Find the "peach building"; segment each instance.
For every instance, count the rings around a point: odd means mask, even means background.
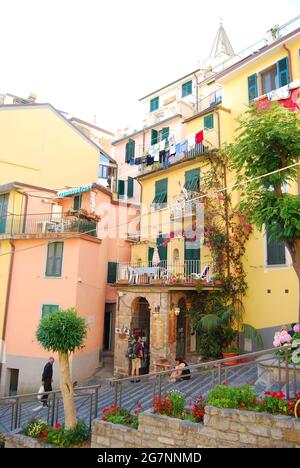
[[[61,308],[75,307],[88,323],[88,332],[84,349],[75,353],[71,358],[72,381],[78,381],[90,376],[102,363],[104,351],[109,352],[113,350],[114,342],[114,319],[117,299],[115,288],[110,285],[114,283],[118,263],[130,261],[130,244],[128,240],[126,219],[135,219],[138,215],[137,207],[122,201],[113,200],[111,191],[97,184],[90,184],[57,192],[30,185],[15,182],[0,187],[0,195],[6,194],[7,202],[6,215],[0,218],[0,238],[1,242],[0,263],[0,293],[4,314],[2,326],[2,339],[4,343],[4,358],[1,371],[0,395],[10,395],[38,390],[42,371],[49,354],[37,342],[35,332],[42,316]],[[59,372],[58,365],[54,363],[54,388],[59,386]],[[1,276],[7,273],[9,280],[6,289],[1,286]],[[134,220],[130,229],[134,230]]]

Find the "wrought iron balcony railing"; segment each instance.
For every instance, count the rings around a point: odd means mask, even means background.
[[[21,234],[34,235],[50,233],[62,233],[67,232],[86,233],[97,238],[97,225],[96,221],[74,215],[66,216],[68,215],[58,215],[54,213],[41,213],[37,214],[19,215],[14,214],[10,214],[3,216],[0,215],[0,235],[19,235]]]

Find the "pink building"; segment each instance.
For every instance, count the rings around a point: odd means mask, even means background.
[[[127,219],[138,219],[138,208],[125,202],[113,200],[112,194],[108,189],[96,184],[91,184],[58,192],[21,184],[13,183],[6,186],[10,207],[15,206],[15,211],[10,210],[0,236],[0,240],[7,241],[11,249],[10,254],[4,325],[5,360],[2,366],[1,385],[1,394],[5,395],[38,390],[41,378],[41,374],[49,353],[42,349],[35,337],[35,332],[42,316],[60,308],[75,307],[86,320],[89,327],[84,349],[71,356],[72,381],[79,381],[91,376],[96,369],[102,365],[104,352],[112,352],[114,343],[114,322],[116,303],[116,289],[110,285],[114,283],[118,262],[130,262],[130,243],[127,238]],[[59,370],[57,360],[54,366],[54,389],[59,386]],[[20,197],[24,197],[25,203],[19,203]]]

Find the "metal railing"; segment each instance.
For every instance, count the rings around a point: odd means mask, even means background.
[[[295,397],[300,388],[300,367],[288,362],[289,345],[240,355],[234,357],[193,364],[185,368],[191,371],[191,380],[177,380],[176,389],[183,393],[186,399],[187,403],[195,400],[200,394],[204,396],[213,388],[221,384],[226,384],[234,386],[249,384],[260,394],[267,390],[277,391],[283,390],[287,398]],[[113,404],[132,411],[138,402],[142,404],[143,410],[151,408],[153,404],[153,397],[163,395],[174,389],[174,382],[169,381],[175,366],[171,365],[169,369],[159,372],[153,372],[139,376],[139,381],[132,385],[132,376],[119,379],[106,379],[100,380],[98,385],[74,387],[74,396],[78,419],[85,420],[91,429],[92,420],[101,415],[103,409]],[[36,407],[38,393],[32,393],[0,398],[0,427],[3,433],[25,426],[32,417],[37,417]],[[64,423],[64,415],[61,392],[57,391],[48,392],[48,407],[44,410],[41,405],[37,409],[41,411],[48,411],[42,415],[43,419],[53,426],[58,422]],[[274,376],[275,371],[277,375],[277,381],[273,383],[262,383],[268,381],[269,375]],[[284,356],[279,356],[278,351],[284,351]]]
[[[196,106],[195,113],[199,113],[205,110],[207,110],[211,108],[213,110],[216,105],[221,103],[222,101],[222,88],[218,88],[213,92],[204,97],[200,98],[197,103]]]
[[[144,285],[142,284],[157,284],[174,285],[179,284],[192,285],[196,283],[200,280],[206,281],[208,285],[212,284],[213,266],[211,263],[203,262],[196,260],[187,260],[183,262],[169,262],[162,259],[157,265],[152,262],[126,263],[119,263],[117,270],[117,283],[127,282],[130,284]]]
[[[68,215],[58,215],[54,213],[39,213],[37,214],[20,215],[14,214],[10,214],[0,217],[0,235],[34,234],[51,233],[55,233],[74,232],[81,233],[89,231],[89,235],[96,236],[97,222],[75,215],[66,216]]]

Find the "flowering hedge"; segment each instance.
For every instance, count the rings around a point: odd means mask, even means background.
[[[116,424],[126,425],[136,429],[138,428],[138,415],[142,410],[142,405],[138,402],[136,406],[132,413],[126,409],[113,405],[109,406],[111,407],[107,407],[102,410],[102,416],[101,420],[109,422]]]
[[[273,414],[279,414],[291,416],[294,416],[295,404],[300,398],[300,392],[297,392],[295,398],[286,399],[286,396],[283,391],[275,392],[266,391],[263,395],[258,396],[254,389],[249,385],[238,387],[232,387],[225,385],[221,385],[211,390],[208,395],[207,400],[208,404],[221,408],[229,408],[242,409],[259,412],[267,412]],[[297,415],[300,416],[300,405],[297,410]]]
[[[79,421],[75,429],[67,429],[62,425],[58,423],[53,427],[52,427],[44,421],[36,419],[32,419],[28,424],[22,431],[26,436],[32,437],[63,448],[67,448],[80,445],[84,442],[89,439],[89,429],[83,421]]]
[[[300,323],[294,325],[293,330],[293,336],[284,328],[280,331],[275,333],[273,343],[274,347],[279,347],[291,344],[291,349],[288,350],[288,362],[295,364],[300,364]],[[285,356],[285,350],[279,350],[275,353],[280,356]]]
[[[205,401],[201,395],[196,398],[193,403],[189,403],[190,409],[188,410],[185,409],[186,404],[186,400],[184,396],[176,390],[174,390],[161,397],[155,396],[153,403],[153,411],[155,414],[159,414],[168,416],[180,419],[186,419],[190,420],[194,422],[202,422],[205,412]]]

